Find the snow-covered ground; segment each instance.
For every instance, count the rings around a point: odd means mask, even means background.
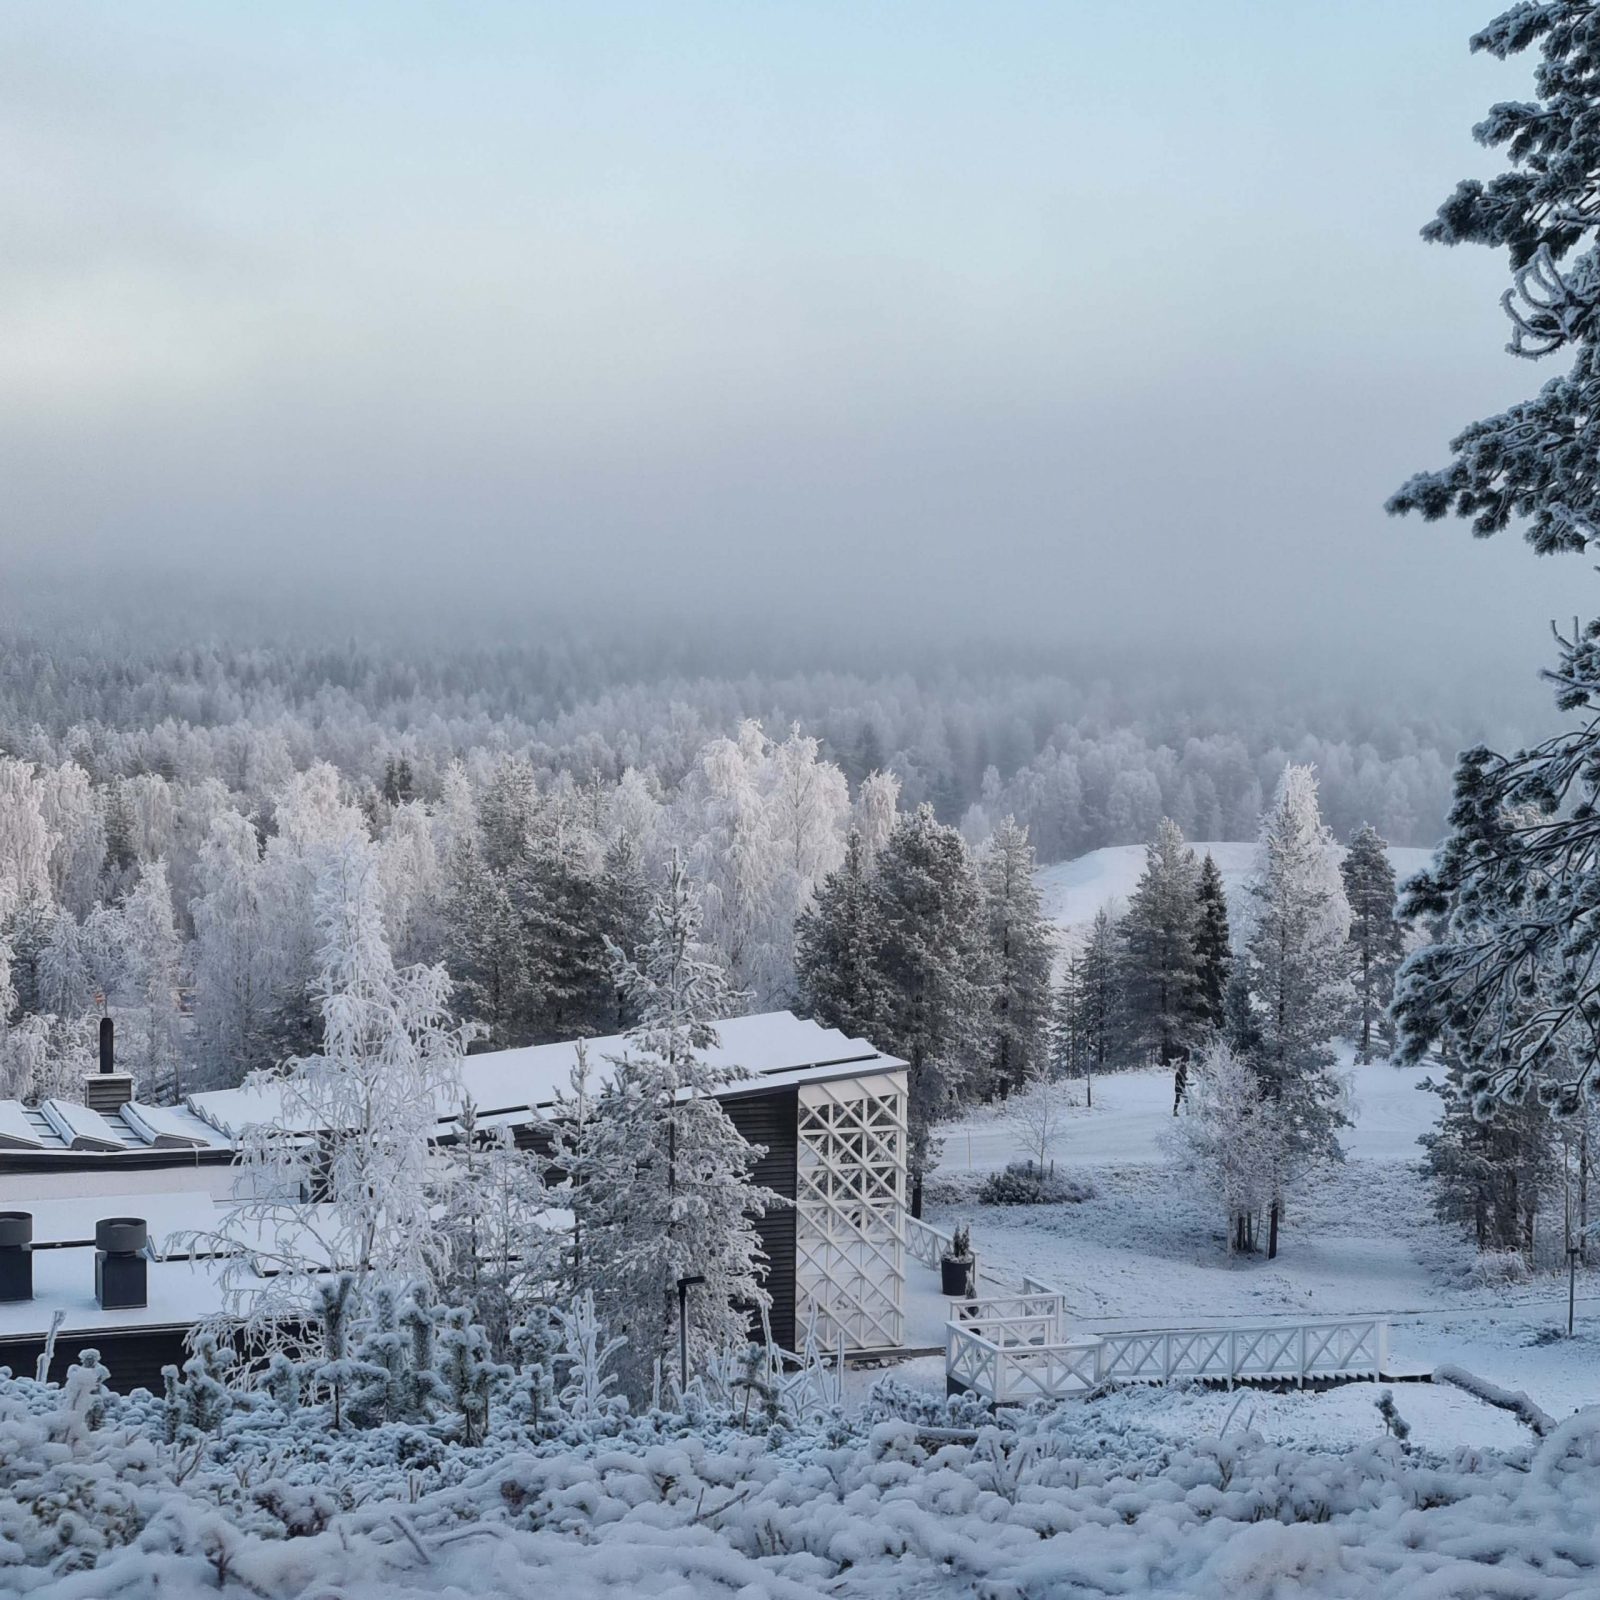
[[[1435,1119],[1437,1100],[1417,1087],[1427,1072],[1380,1063],[1354,1068],[1346,1059],[1353,1092],[1346,1162],[1291,1197],[1278,1259],[1227,1256],[1223,1221],[1213,1204],[1166,1164],[1162,1138],[1172,1126],[1172,1082],[1165,1072],[1125,1073],[1095,1081],[1093,1110],[1079,1104],[1070,1114],[1055,1158],[1065,1170],[1091,1179],[1095,1195],[1076,1205],[985,1207],[972,1198],[981,1175],[1022,1154],[1002,1112],[987,1108],[946,1129],[944,1155],[927,1213],[938,1226],[969,1220],[986,1275],[1012,1284],[1025,1272],[1058,1286],[1084,1331],[1348,1315],[1389,1317],[1393,1369],[1423,1373],[1449,1361],[1512,1389],[1524,1389],[1556,1417],[1600,1400],[1600,1272],[1579,1277],[1578,1339],[1559,1338],[1566,1316],[1565,1275],[1542,1275],[1523,1285],[1488,1287],[1476,1280],[1471,1242],[1433,1219],[1415,1140]],[[1279,1442],[1365,1437],[1377,1390],[1369,1384],[1323,1394],[1251,1397],[1256,1429]],[[1406,1384],[1399,1392],[1402,1411],[1436,1444],[1491,1444],[1512,1436],[1521,1425],[1461,1393]],[[1143,1426],[1179,1439],[1220,1425],[1218,1396],[1169,1392],[1100,1402],[1135,1409]]]
[[[1101,907],[1114,902],[1125,906],[1144,870],[1145,848],[1141,844],[1101,848],[1074,859],[1040,868],[1036,876],[1046,917],[1069,934],[1083,930]],[[1250,841],[1193,842],[1192,846],[1198,858],[1210,853],[1221,872],[1232,912],[1240,909],[1245,883],[1253,866],[1256,845]],[[1401,882],[1428,864],[1433,851],[1414,847],[1391,847],[1386,853]]]

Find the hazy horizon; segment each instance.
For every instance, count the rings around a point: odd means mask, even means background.
[[[1529,389],[1530,371],[1502,354],[1501,260],[1422,245],[1417,230],[1459,177],[1488,170],[1468,131],[1492,101],[1525,93],[1528,70],[1467,53],[1482,1],[1279,9],[1239,1],[1198,10],[1167,1],[1135,10],[1069,6],[512,6],[50,7],[1,17],[12,247],[0,263],[0,458],[9,488],[4,545],[14,595],[32,578],[197,587],[247,606],[300,587],[339,607],[445,612],[513,626],[520,615],[803,634],[1151,652],[1158,660],[1295,654],[1298,671],[1339,675],[1346,655],[1489,686],[1544,664],[1547,619],[1572,612],[1573,563],[1536,560],[1513,534],[1478,544],[1461,527],[1389,522],[1381,503],[1410,471],[1441,463],[1459,426]]]

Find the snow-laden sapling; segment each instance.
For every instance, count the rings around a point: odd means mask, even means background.
[[[782,1393],[770,1350],[752,1342],[746,1348],[733,1388],[742,1398],[740,1425],[746,1427],[750,1426],[753,1404],[759,1402],[761,1419],[769,1429],[779,1424],[782,1418]]]
[[[1377,1410],[1385,1425],[1386,1432],[1392,1436],[1404,1446],[1412,1433],[1410,1426],[1399,1413],[1391,1388],[1383,1388],[1376,1402]]]
[[[508,1375],[508,1370],[493,1361],[484,1329],[472,1322],[466,1308],[453,1308],[447,1312],[438,1338],[439,1372],[449,1403],[460,1417],[460,1440],[468,1446],[481,1443],[487,1432],[491,1402],[497,1382]]]
[[[299,1407],[302,1391],[302,1368],[282,1352],[275,1352],[270,1359],[261,1384],[285,1418],[292,1416]]]
[[[555,1308],[553,1313],[561,1332],[561,1348],[556,1358],[566,1377],[558,1397],[564,1410],[575,1418],[595,1418],[626,1407],[626,1399],[609,1394],[617,1382],[612,1366],[627,1341],[619,1336],[609,1338],[596,1310],[593,1293],[586,1291],[571,1308]]]
[[[74,1436],[100,1428],[106,1409],[105,1381],[109,1375],[108,1369],[100,1362],[99,1351],[93,1347],[80,1350],[78,1362],[67,1371],[62,1388],[67,1412],[71,1420],[70,1431]]]
[[[512,1332],[512,1347],[516,1391],[521,1397],[525,1413],[525,1424],[531,1434],[540,1437],[556,1415],[556,1361],[560,1344],[554,1320],[548,1308],[540,1306],[532,1310],[527,1320]]]
[[[165,1442],[175,1445],[191,1443],[216,1434],[232,1410],[233,1398],[227,1375],[233,1363],[231,1353],[224,1350],[211,1332],[201,1329],[193,1338],[192,1353],[180,1369],[171,1363],[162,1368],[164,1390],[162,1411]]]

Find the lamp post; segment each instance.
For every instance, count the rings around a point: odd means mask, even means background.
[[[703,1284],[707,1281],[703,1275],[683,1276],[677,1280],[680,1342],[680,1393],[686,1392],[688,1380],[687,1300],[689,1288]]]

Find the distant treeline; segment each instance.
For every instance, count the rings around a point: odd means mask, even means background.
[[[985,661],[971,651],[937,663],[929,652],[902,671],[856,650],[861,665],[828,667],[819,648],[795,671],[751,669],[752,652],[680,640],[552,635],[536,643],[459,644],[396,636],[383,643],[173,644],[170,619],[141,644],[142,631],[14,625],[0,634],[0,751],[50,765],[74,761],[97,786],[150,774],[186,784],[220,780],[243,812],[265,817],[288,777],[320,760],[333,764],[355,788],[380,791],[397,761],[407,763],[412,794],[436,801],[453,760],[482,768],[508,754],[523,755],[541,778],[615,783],[629,767],[649,774],[664,793],[674,791],[706,745],[753,717],[775,732],[798,722],[855,787],[874,769],[894,772],[907,809],[924,802],[977,838],[1009,811],[1027,825],[1041,861],[1149,838],[1164,814],[1193,838],[1252,838],[1266,796],[1287,760],[1316,766],[1325,817],[1340,836],[1369,821],[1395,843],[1430,844],[1440,835],[1455,752],[1492,733],[1475,711],[1419,714],[1399,698],[1110,662]]]

